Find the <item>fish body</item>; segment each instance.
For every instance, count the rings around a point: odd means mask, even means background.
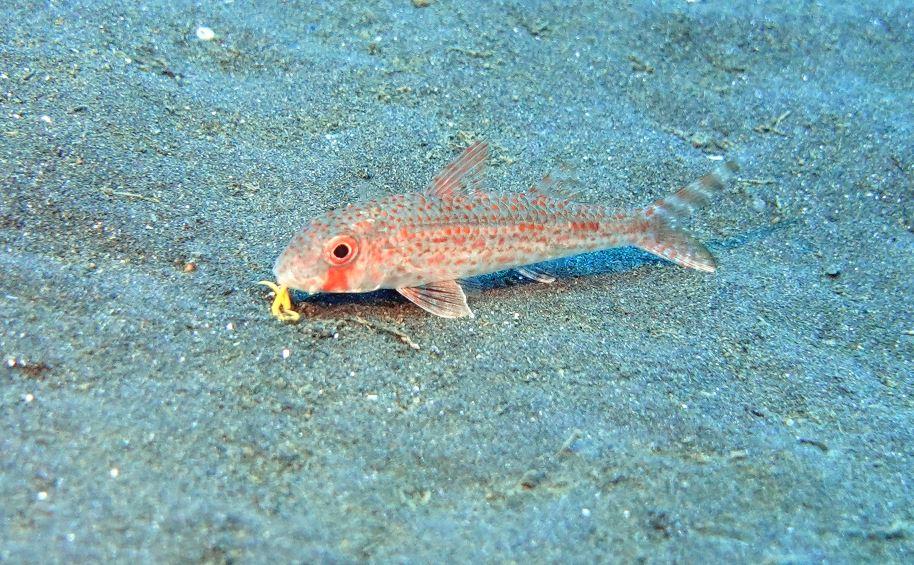
[[[674,226],[676,219],[685,216],[709,198],[737,167],[731,163],[646,208],[627,213],[578,202],[566,183],[549,176],[523,193],[503,194],[486,191],[482,184],[488,146],[478,142],[468,148],[436,177],[425,192],[394,195],[332,211],[307,223],[295,236],[277,260],[274,269],[280,289],[293,288],[312,293],[366,292],[381,289],[393,289],[432,314],[451,318],[473,316],[458,280],[512,268],[532,279],[551,283],[551,277],[529,266],[544,261],[612,247],[633,245],[687,267],[709,272],[715,269],[714,259],[702,244]]]

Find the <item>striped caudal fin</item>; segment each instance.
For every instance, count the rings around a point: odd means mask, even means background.
[[[645,227],[634,239],[633,245],[685,267],[712,273],[716,268],[716,262],[710,252],[699,242],[686,232],[676,228],[677,220],[685,218],[706,204],[739,169],[735,162],[726,162],[714,171],[696,180],[668,197],[658,200],[639,213],[639,220]]]
[[[658,216],[664,217],[669,221],[687,217],[705,205],[713,196],[719,192],[738,170],[737,164],[729,160],[714,171],[703,176],[668,197],[658,200],[643,210],[646,217]]]

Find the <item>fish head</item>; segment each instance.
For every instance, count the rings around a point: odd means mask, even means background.
[[[312,294],[320,292],[363,292],[377,289],[379,284],[373,280],[370,257],[370,243],[371,221],[333,213],[309,222],[299,230],[278,258],[273,269],[278,284]]]

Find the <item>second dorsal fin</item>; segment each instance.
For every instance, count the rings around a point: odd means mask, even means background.
[[[427,190],[427,194],[444,199],[451,198],[457,195],[464,195],[481,189],[484,176],[485,166],[488,155],[488,146],[485,142],[477,141],[462,152],[459,157],[444,168],[432,181]]]
[[[584,193],[584,186],[572,173],[570,169],[563,168],[552,172],[543,177],[539,182],[527,189],[528,194],[539,196],[541,195],[550,198],[558,200],[563,200],[571,202],[582,202]]]

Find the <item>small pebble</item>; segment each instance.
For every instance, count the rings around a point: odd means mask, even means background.
[[[119,475],[119,469],[116,467],[109,469],[109,474],[111,478],[117,478]]]
[[[291,352],[288,348],[284,348],[282,351],[282,357],[283,359],[287,359],[290,357],[291,353]]]
[[[583,517],[588,517],[592,514],[591,513],[590,509],[586,508],[582,508],[581,512]]]
[[[43,501],[47,499],[49,494],[45,491],[41,491],[37,493],[37,498],[39,501]]]
[[[210,41],[214,39],[215,35],[214,31],[210,28],[205,26],[199,26],[196,30],[195,34],[198,39],[202,41]]]

